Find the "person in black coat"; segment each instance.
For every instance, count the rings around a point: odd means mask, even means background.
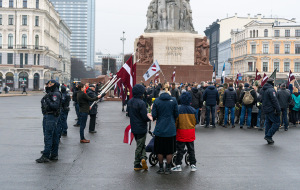
[[[253,105],[255,105],[257,101],[257,95],[254,89],[249,87],[251,86],[247,83],[246,82],[244,87],[245,87],[244,91],[242,91],[239,101],[242,106],[241,114],[240,119],[240,127],[242,130],[245,120],[245,116],[247,111],[247,124],[249,130],[251,127],[251,116]],[[244,99],[245,94],[249,91],[250,91],[250,93],[253,98],[253,102],[249,104],[245,104],[243,99]]]
[[[290,103],[292,99],[292,97],[289,90],[287,89],[285,84],[282,84],[280,89],[278,90],[277,95],[277,99],[278,99],[281,110],[282,116],[282,120],[280,121],[284,124],[284,128],[286,132],[288,129],[289,123],[287,117],[287,108],[288,108]]]
[[[268,143],[269,144],[274,144],[274,140],[272,138],[276,132],[279,128],[280,122],[280,107],[274,87],[274,79],[268,79],[267,83],[263,87],[262,97],[263,111],[265,114],[266,125],[265,134],[265,138],[264,138]]]
[[[128,114],[130,118],[131,130],[134,135],[137,145],[135,152],[134,170],[138,171],[139,170],[143,170],[141,169],[147,170],[148,168],[146,161],[147,159],[146,152],[145,148],[146,148],[145,144],[147,133],[147,122],[149,122],[151,117],[148,113],[147,111],[145,102],[142,99],[145,92],[145,88],[141,84],[137,84],[132,88],[133,97],[130,101],[129,99],[127,106],[128,106]]]
[[[203,97],[203,101],[205,101],[206,111],[206,124],[205,128],[208,128],[209,126],[210,116],[210,112],[212,116],[212,124],[214,129],[215,127],[215,113],[216,105],[219,104],[219,95],[217,89],[212,85],[214,84],[210,82],[209,85],[210,85],[205,91]]]
[[[235,109],[235,105],[237,102],[237,96],[236,92],[233,88],[233,83],[229,83],[229,88],[226,90],[225,91],[223,98],[223,100],[225,108],[225,118],[224,125],[223,127],[227,128],[226,124],[227,125],[229,111],[230,109],[231,115],[231,120],[232,128],[234,128]]]
[[[191,105],[195,110],[196,108],[198,120],[200,121],[200,116],[201,114],[200,109],[201,109],[203,105],[203,101],[202,92],[195,87],[190,91],[189,91],[191,95],[192,99]]]
[[[97,112],[98,106],[97,104],[94,104],[92,108],[91,108],[89,113],[90,117],[89,129],[89,133],[97,133],[97,131],[95,131],[96,119]],[[87,90],[87,94],[90,98],[94,98],[97,97],[97,94],[95,90],[95,86],[93,85],[89,85],[89,89]],[[89,103],[90,107],[93,103],[91,100]]]
[[[74,120],[77,120],[77,123],[73,126],[78,127],[80,126],[80,118],[79,109],[79,105],[77,99],[77,95],[79,91],[78,86],[78,84],[75,84],[77,85],[73,88],[73,92],[72,99],[74,103],[73,106],[74,104],[77,118]]]
[[[178,104],[180,98],[179,91],[176,87],[174,82],[173,84],[172,82],[172,88],[170,92],[172,97],[174,97],[176,100]]]

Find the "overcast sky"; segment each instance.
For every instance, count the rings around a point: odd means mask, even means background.
[[[134,48],[133,44],[135,39],[144,33],[147,19],[146,17],[147,9],[151,0],[96,0],[96,43],[95,41],[96,51],[113,54],[122,53],[122,41],[120,40],[123,29],[126,33],[125,36],[127,39],[125,43],[125,53],[132,53]],[[278,17],[290,19],[292,18],[296,18],[298,23],[300,18],[299,9],[300,4],[299,0],[252,0],[248,1],[238,0],[208,0],[204,1],[200,0],[191,0],[191,4],[193,12],[193,21],[195,29],[200,34],[204,35],[204,29],[218,19],[220,19],[232,16],[236,13],[240,16],[246,17],[249,12],[252,16],[260,13],[266,17]]]

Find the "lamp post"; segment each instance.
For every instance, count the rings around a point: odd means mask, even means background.
[[[124,47],[126,39],[125,36],[125,31],[123,31],[123,37],[120,38],[121,42],[122,40],[123,46],[123,60],[122,61],[124,65],[125,60],[124,59],[125,55],[124,54]]]

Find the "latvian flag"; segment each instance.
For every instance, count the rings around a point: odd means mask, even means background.
[[[128,126],[127,126],[126,130],[125,128],[124,138],[123,142],[127,144],[131,145],[132,142],[134,137],[133,133],[131,131],[131,125],[130,125]]]
[[[176,69],[175,67],[171,78],[172,83],[173,82],[175,82],[176,70]]]
[[[291,70],[290,71],[288,81],[287,86],[289,86],[290,82],[296,79],[295,78],[295,77]]]
[[[117,75],[118,78],[120,78],[123,85],[130,90],[130,100],[132,97],[132,89],[136,82],[136,74],[135,76],[136,70],[136,64],[133,64],[132,59],[132,55],[119,71],[116,75]]]
[[[158,83],[159,81],[159,73],[157,73],[154,80],[154,83]]]
[[[261,83],[261,87],[262,85],[263,87],[269,78],[264,72],[264,76],[263,79]]]

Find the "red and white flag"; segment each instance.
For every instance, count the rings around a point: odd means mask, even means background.
[[[175,67],[171,78],[172,83],[173,82],[175,82],[176,70],[176,69]]]
[[[148,80],[158,72],[161,70],[159,65],[157,61],[157,59],[150,67],[147,71],[143,76],[145,81],[146,81]]]
[[[132,60],[132,56],[131,56],[119,71],[116,75],[117,75],[117,78],[120,78],[124,86],[130,90],[130,100],[132,97],[132,89],[136,82],[136,64],[133,64]]]
[[[236,85],[239,85],[239,72],[237,75],[236,82],[235,80]]]
[[[289,86],[290,82],[296,79],[295,78],[295,77],[291,70],[290,71],[288,81],[287,86]]]
[[[131,131],[131,125],[130,125],[128,126],[127,126],[126,130],[125,128],[124,138],[123,142],[127,144],[131,145],[132,142],[134,137],[133,133]]]
[[[261,83],[261,87],[262,85],[263,87],[269,78],[264,72],[264,76],[263,79]]]
[[[257,68],[256,70],[256,76],[255,81],[257,81],[261,79],[261,75],[257,73],[259,72]]]
[[[154,83],[158,83],[159,81],[159,73],[157,73],[154,80]]]

